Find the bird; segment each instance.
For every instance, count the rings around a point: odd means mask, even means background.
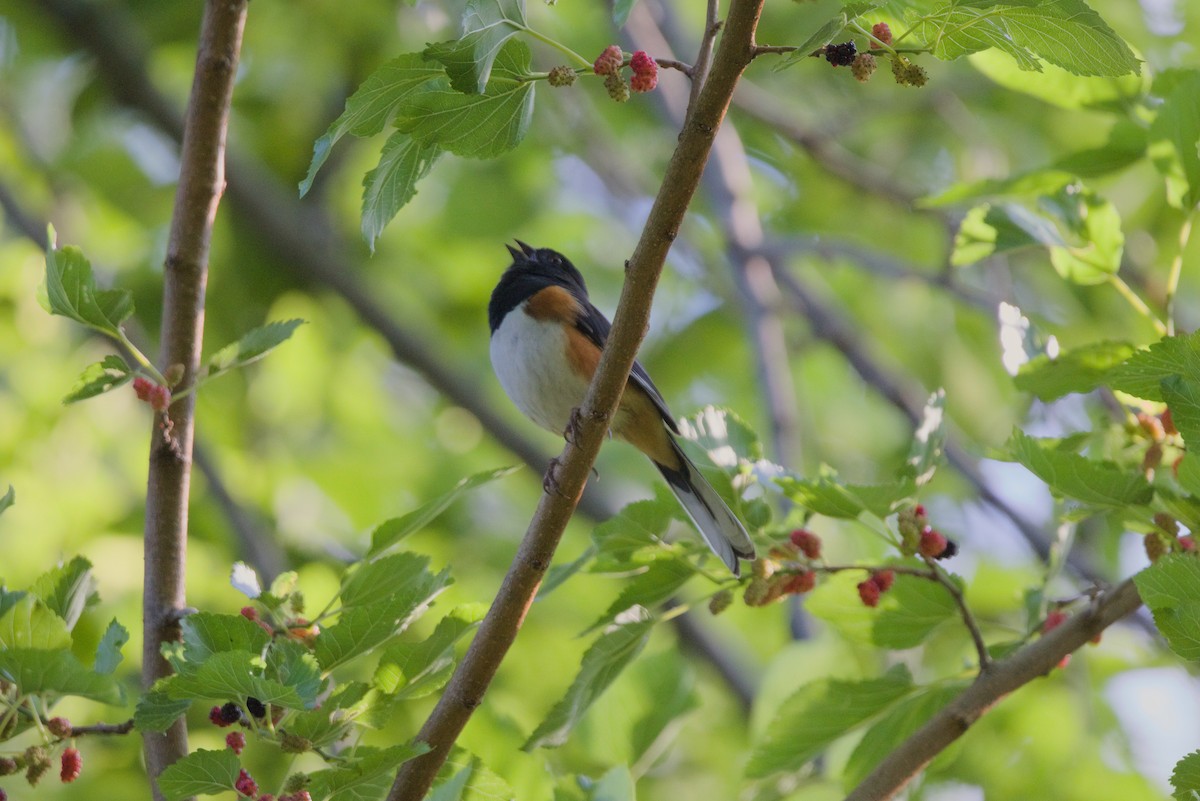
[[[494,287],[488,306],[491,365],[506,394],[524,415],[541,427],[558,434],[565,434],[575,409],[582,404],[611,328],[611,322],[591,303],[582,273],[563,255],[549,248],[536,248],[516,239],[517,248],[506,244],[513,260]],[[611,433],[644,453],[656,467],[707,544],[735,576],[740,576],[740,559],[754,560],[756,550],[744,526],[676,441],[680,431],[661,394],[642,365],[635,361],[611,425]]]

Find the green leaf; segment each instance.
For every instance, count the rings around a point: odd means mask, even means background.
[[[1147,349],[1138,351],[1122,364],[1114,368],[1108,376],[1108,384],[1114,389],[1146,400],[1163,401],[1162,387],[1163,381],[1177,374],[1193,380],[1200,380],[1200,331],[1187,335],[1162,338]]]
[[[672,723],[700,706],[700,698],[695,689],[695,671],[673,651],[647,657],[637,666],[640,689],[650,702],[645,713],[633,724],[630,736],[630,751],[632,760],[637,761],[652,750],[666,736],[675,728]]]
[[[1200,751],[1195,751],[1180,760],[1175,766],[1170,779],[1171,784],[1174,789],[1173,798],[1177,801],[1195,801],[1200,795]]]
[[[623,28],[627,23],[629,15],[636,4],[636,0],[615,0],[613,7],[612,17],[615,28]]]
[[[592,645],[583,656],[580,670],[565,695],[551,710],[522,747],[525,752],[540,747],[555,747],[563,744],[571,731],[590,706],[621,672],[642,650],[656,622],[645,610],[637,610],[603,633]]]
[[[112,674],[123,659],[121,650],[130,638],[128,630],[114,618],[109,624],[98,645],[93,668],[96,672],[102,674]]]
[[[423,528],[439,516],[463,494],[497,479],[505,477],[519,470],[520,466],[507,466],[501,468],[480,472],[459,481],[451,490],[439,497],[427,502],[416,509],[402,516],[388,520],[376,528],[372,534],[371,546],[367,556],[374,556],[394,545],[411,534]]]
[[[301,198],[310,190],[316,174],[327,158],[334,144],[348,133],[358,137],[367,137],[380,133],[392,119],[405,99],[414,93],[426,90],[430,82],[437,80],[445,82],[445,74],[440,66],[426,61],[420,53],[408,53],[399,56],[370,75],[347,101],[345,110],[314,145],[314,154],[306,177],[300,184]]]
[[[297,328],[306,322],[298,318],[284,321],[274,321],[255,328],[245,334],[236,342],[221,349],[208,360],[207,374],[210,378],[233,369],[242,367],[261,358],[291,337]]]
[[[1150,127],[1148,152],[1152,161],[1166,179],[1169,204],[1190,213],[1200,201],[1200,154],[1196,145],[1200,138],[1200,71],[1188,70],[1184,79],[1174,82]]]
[[[343,611],[335,624],[322,629],[315,639],[315,654],[324,671],[330,671],[336,666],[377,647],[401,632],[424,611],[428,603],[451,583],[447,570],[435,575],[425,573],[408,586],[395,588],[380,600]]]
[[[396,120],[396,128],[422,142],[436,145],[457,155],[474,158],[492,158],[515,148],[525,136],[533,111],[533,83],[528,80],[531,55],[528,46],[515,38],[505,44],[496,58],[489,82],[482,94],[465,94],[443,84],[432,84],[430,89],[407,97]]]
[[[119,326],[134,313],[132,293],[127,290],[97,290],[90,263],[79,249],[73,246],[53,247],[56,237],[53,227],[48,227],[45,282],[47,309],[50,313],[64,316],[116,338],[120,337]]]
[[[1055,441],[1034,439],[1015,429],[1007,446],[1011,456],[1044,481],[1055,495],[1070,497],[1090,505],[1103,508],[1120,509],[1128,506],[1148,504],[1153,496],[1153,489],[1140,472],[1057,449]]]
[[[118,705],[124,703],[122,687],[111,676],[97,673],[81,664],[77,658],[66,648],[55,649],[15,648],[7,647],[0,651],[0,677],[14,684],[25,694],[48,693],[79,696],[108,704]]]
[[[64,397],[63,402],[68,404],[94,397],[120,387],[135,378],[132,370],[120,356],[109,355],[101,361],[89,365],[82,373],[69,393]]]
[[[397,767],[407,761],[428,752],[430,747],[423,743],[409,743],[382,749],[366,746],[360,747],[343,755],[344,761],[341,766],[309,773],[308,791],[317,799],[327,798],[331,801],[345,801],[378,797],[367,789],[382,784],[385,792],[390,785]]]
[[[968,682],[952,682],[932,687],[923,688],[907,698],[901,700],[873,726],[868,730],[851,755],[842,774],[843,785],[848,789],[857,786],[885,756],[889,754],[957,696],[968,686]]]
[[[162,685],[171,683],[173,676],[155,685],[154,689],[142,695],[138,701],[134,716],[135,727],[141,732],[164,732],[191,707],[192,699],[173,699]]]
[[[1185,659],[1192,660],[1200,659],[1200,570],[1200,560],[1189,554],[1172,554],[1163,557],[1134,576],[1134,580],[1143,601],[1152,611],[1156,625],[1174,651]]]
[[[1196,379],[1189,380],[1179,376],[1172,376],[1162,382],[1163,398],[1171,412],[1172,421],[1183,437],[1186,444],[1194,448],[1200,448],[1200,380]],[[1198,454],[1192,451],[1187,458],[1193,458]]]
[[[628,766],[619,765],[608,770],[595,784],[589,797],[589,801],[636,801],[636,782]]]
[[[1091,285],[1105,282],[1118,272],[1123,252],[1124,240],[1119,213],[1113,204],[1084,188],[1073,191],[1069,189],[1055,196],[1041,199],[1042,208],[1048,211],[1066,240],[1064,244],[1050,247],[1051,263],[1061,277],[1079,285]]]
[[[904,665],[897,665],[881,678],[856,682],[827,679],[807,684],[782,703],[762,738],[755,745],[746,769],[747,778],[764,778],[778,772],[798,770],[836,740],[884,711],[892,704],[914,690],[910,675]]]
[[[76,556],[70,562],[53,568],[39,577],[30,588],[30,592],[42,600],[49,610],[65,621],[68,628],[73,628],[86,607],[93,605],[99,601],[90,561],[81,556]]]
[[[373,680],[374,685],[384,692],[403,698],[421,697],[440,688],[449,677],[454,661],[454,644],[480,624],[487,610],[484,604],[467,604],[455,608],[439,622],[433,633],[425,640],[413,643],[398,643],[389,647],[381,658]]]
[[[190,663],[201,663],[216,652],[243,651],[258,656],[270,639],[270,635],[254,622],[242,616],[204,612],[200,612],[187,616],[182,622],[182,640],[184,647],[184,658]]]
[[[709,406],[697,413],[679,421],[680,431],[683,437],[701,447],[714,465],[726,470],[736,468],[741,460],[756,461],[763,458],[762,444],[754,430],[741,418],[731,411]]]
[[[1041,71],[1022,70],[1015,60],[999,50],[986,50],[970,55],[970,64],[1000,86],[1038,99],[1054,106],[1071,110],[1089,109],[1119,111],[1133,105],[1144,92],[1145,78],[1127,74],[1120,77],[1083,77],[1051,64],[1040,64]],[[1143,148],[1145,139],[1143,130],[1141,137]]]
[[[306,709],[310,709],[315,706],[323,685],[320,667],[315,657],[301,643],[288,639],[281,639],[273,642],[267,653],[266,660],[267,674],[295,691]]]
[[[796,503],[817,514],[840,519],[856,519],[866,511],[878,517],[886,517],[916,493],[916,482],[911,478],[905,478],[890,484],[878,485],[853,485],[840,483],[829,471],[815,479],[799,479],[792,477],[782,477],[775,479],[785,495]]]
[[[855,586],[866,577],[866,572],[844,571],[822,580],[806,600],[806,609],[814,616],[827,622],[848,638],[880,647],[902,650],[920,645],[941,624],[957,617],[957,608],[949,592],[938,583],[915,576],[897,575],[892,590],[882,595],[878,606],[872,609],[861,603]]]
[[[71,635],[66,621],[51,609],[44,601],[32,594],[27,594],[20,598],[0,616],[0,648],[18,648],[51,649],[66,648],[71,645]]]
[[[479,757],[456,745],[435,778],[433,787],[426,801],[493,801],[516,798],[513,789],[497,774],[485,766]]]
[[[348,682],[337,686],[318,708],[293,714],[288,718],[287,731],[292,734],[307,739],[318,748],[345,738],[355,723],[361,721],[366,725],[366,721],[377,704],[378,694],[363,682]]]
[[[638,575],[629,580],[623,580],[624,585],[619,595],[601,616],[582,633],[586,634],[611,623],[622,613],[634,606],[640,606],[650,608],[656,606],[675,594],[696,572],[696,568],[683,559],[664,559],[652,562]]]
[[[0,515],[15,503],[15,491],[12,485],[9,485],[7,492],[2,496],[0,496]]]
[[[1050,401],[1072,393],[1088,393],[1104,383],[1110,370],[1134,354],[1134,347],[1127,342],[1101,342],[1080,347],[1060,354],[1052,359],[1045,355],[1039,356],[1022,365],[1013,382],[1018,389],[1031,393],[1043,401]]]
[[[428,592],[438,580],[427,570],[430,560],[429,556],[408,552],[399,552],[367,561],[358,562],[346,571],[343,577],[339,598],[343,611],[354,607],[378,602],[397,592],[414,593]]]
[[[178,801],[196,795],[212,795],[232,791],[241,769],[239,757],[230,749],[214,750],[199,749],[178,760],[164,770],[157,779],[158,788],[168,801]]]
[[[372,251],[376,240],[390,221],[415,195],[417,182],[426,177],[443,150],[437,144],[417,141],[407,134],[399,131],[392,134],[383,146],[377,166],[365,174],[363,182],[361,231]]]
[[[210,654],[202,663],[176,676],[166,689],[170,697],[177,699],[209,699],[222,700],[255,698],[265,704],[271,704],[292,709],[304,709],[304,703],[294,688],[263,676],[263,663],[261,658],[245,651],[235,650]]]
[[[917,487],[923,486],[931,479],[938,466],[944,461],[945,421],[945,389],[939,389],[929,397],[924,408],[922,422],[915,432],[905,465],[900,475],[901,478],[911,478]],[[877,516],[886,516],[887,512],[880,514],[876,512]]]
[[[1140,64],[1126,43],[1090,8],[1081,0],[951,0],[924,16],[910,15],[915,35],[927,42],[936,58],[950,60],[991,48],[996,48],[1013,58],[1022,70],[1041,71],[1041,59],[1079,76],[1119,76],[1140,71]]]
[[[667,546],[662,538],[679,505],[672,499],[660,499],[637,501],[626,505],[614,516],[596,526],[591,534],[596,550],[596,560],[594,570],[601,572],[612,570],[625,570],[635,563],[635,556],[645,550],[664,552]]]
[[[457,40],[430,45],[423,54],[426,59],[438,61],[444,66],[452,87],[457,92],[475,94],[483,92],[489,80],[495,61],[503,46],[513,35],[526,28],[524,0],[469,0],[463,18],[463,35]]]

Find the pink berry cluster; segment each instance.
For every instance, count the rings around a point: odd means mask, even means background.
[[[767,557],[756,560],[753,564],[753,577],[744,590],[744,602],[749,606],[766,606],[787,596],[808,593],[815,587],[817,576],[812,564],[821,558],[821,540],[817,535],[805,529],[798,529],[791,532],[787,540],[772,547]]]
[[[1156,415],[1143,411],[1137,412],[1134,418],[1135,422],[1128,427],[1132,438],[1148,442],[1143,455],[1142,468],[1148,480],[1153,480],[1155,471],[1168,460],[1176,477],[1184,454],[1183,442],[1174,423],[1171,410],[1167,408],[1161,413]]]
[[[268,793],[261,793],[258,783],[246,768],[241,768],[234,784],[234,788],[239,795],[257,801],[311,801],[311,796],[304,787],[308,779],[303,773],[290,776],[284,787],[284,794],[278,796]],[[248,725],[245,713],[239,705],[232,701],[223,705],[211,707],[209,718],[211,722],[222,728],[240,722],[243,726]],[[225,734],[225,746],[237,755],[241,756],[247,744],[246,736],[242,731],[236,730]],[[256,698],[247,698],[245,711],[255,718],[265,717],[269,708]],[[290,751],[297,752],[310,748],[312,744],[305,741],[306,748]],[[64,761],[64,776],[67,766]]]
[[[858,583],[856,587],[861,601],[865,605],[873,608],[878,606],[881,596],[893,587],[895,579],[895,572],[891,569],[872,570],[868,578],[862,582]]]
[[[604,77],[605,86],[610,96],[617,102],[624,102],[629,99],[630,91],[642,93],[651,91],[657,87],[658,73],[658,63],[644,51],[635,51],[629,61],[632,76],[628,83],[620,72],[625,63],[624,53],[618,45],[610,45],[597,57],[593,64],[593,73]]]
[[[71,724],[65,717],[54,717],[44,722],[45,730],[56,739],[48,741],[45,745],[34,745],[27,748],[23,752],[11,757],[0,757],[0,776],[14,775],[24,771],[26,781],[32,786],[36,786],[45,774],[53,768],[53,751],[57,746],[66,744],[59,756],[60,780],[64,783],[74,782],[81,774],[83,764],[81,754],[73,744],[66,743],[75,735]],[[0,801],[5,801],[8,795],[0,788]]]
[[[148,404],[157,412],[165,412],[171,403],[171,390],[167,387],[142,376],[136,376],[132,383],[138,399]]]
[[[906,555],[919,555],[925,558],[940,560],[952,558],[958,553],[958,545],[930,526],[925,507],[919,504],[901,511],[898,515],[898,529],[901,536],[901,551]]]
[[[1180,534],[1180,527],[1178,521],[1170,515],[1165,513],[1156,513],[1153,519],[1154,529],[1144,535],[1143,540],[1143,545],[1148,558],[1152,563],[1169,553],[1197,553],[1197,544],[1192,534]]]
[[[316,638],[320,633],[319,625],[311,622],[306,618],[290,613],[298,613],[303,611],[304,605],[303,594],[299,591],[294,591],[287,598],[286,610],[291,610],[285,616],[282,629],[290,638],[299,642],[310,648],[314,647]],[[263,619],[258,610],[252,606],[247,606],[240,609],[240,614],[247,619],[253,621],[265,631],[273,636],[277,633],[270,623]]]

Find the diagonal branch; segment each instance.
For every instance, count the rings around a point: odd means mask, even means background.
[[[559,458],[559,469],[547,477],[557,490],[544,494],[500,590],[467,653],[417,738],[431,746],[430,752],[402,765],[388,801],[421,801],[512,644],[579,497],[620,398],[649,319],[651,303],[664,262],[698,186],[716,134],[724,118],[736,83],[751,59],[755,30],[764,0],[733,0],[708,80],[702,88],[684,126],[635,251],[626,268],[626,278],[608,342],[575,425],[575,433]]]
[[[224,148],[235,74],[246,16],[246,0],[210,0],[205,6],[191,97],[184,126],[180,173],[164,271],[162,335],[162,366],[183,365],[183,386],[191,385],[199,362],[204,320],[204,305],[212,227],[224,184]],[[156,418],[151,447],[144,535],[143,657],[142,680],[146,688],[172,671],[160,652],[160,644],[179,639],[179,614],[185,603],[185,573],[192,442],[194,430],[194,394],[188,394]],[[179,719],[165,733],[145,733],[144,748],[148,772],[154,784],[154,796],[161,798],[156,779],[167,766],[187,754],[186,724]]]
[[[846,797],[845,801],[883,801],[895,797],[933,758],[966,732],[988,709],[1006,695],[1048,673],[1067,655],[1081,647],[1111,624],[1132,613],[1142,604],[1132,580],[1126,581],[1099,596],[1088,610],[1073,617],[1059,627],[1004,659],[992,663],[970,686],[880,762],[870,774]]]

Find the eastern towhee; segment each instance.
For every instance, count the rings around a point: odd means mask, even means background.
[[[523,413],[540,426],[556,433],[565,433],[573,409],[582,404],[610,330],[610,321],[590,303],[582,275],[565,257],[551,249],[535,249],[517,239],[518,248],[507,246],[514,259],[491,295],[488,312],[491,333],[490,356],[495,373],[508,396]],[[744,527],[674,440],[679,429],[662,397],[643,367],[635,361],[612,424],[612,432],[650,457],[710,547],[735,575],[739,574],[739,558],[754,559],[754,547]]]

